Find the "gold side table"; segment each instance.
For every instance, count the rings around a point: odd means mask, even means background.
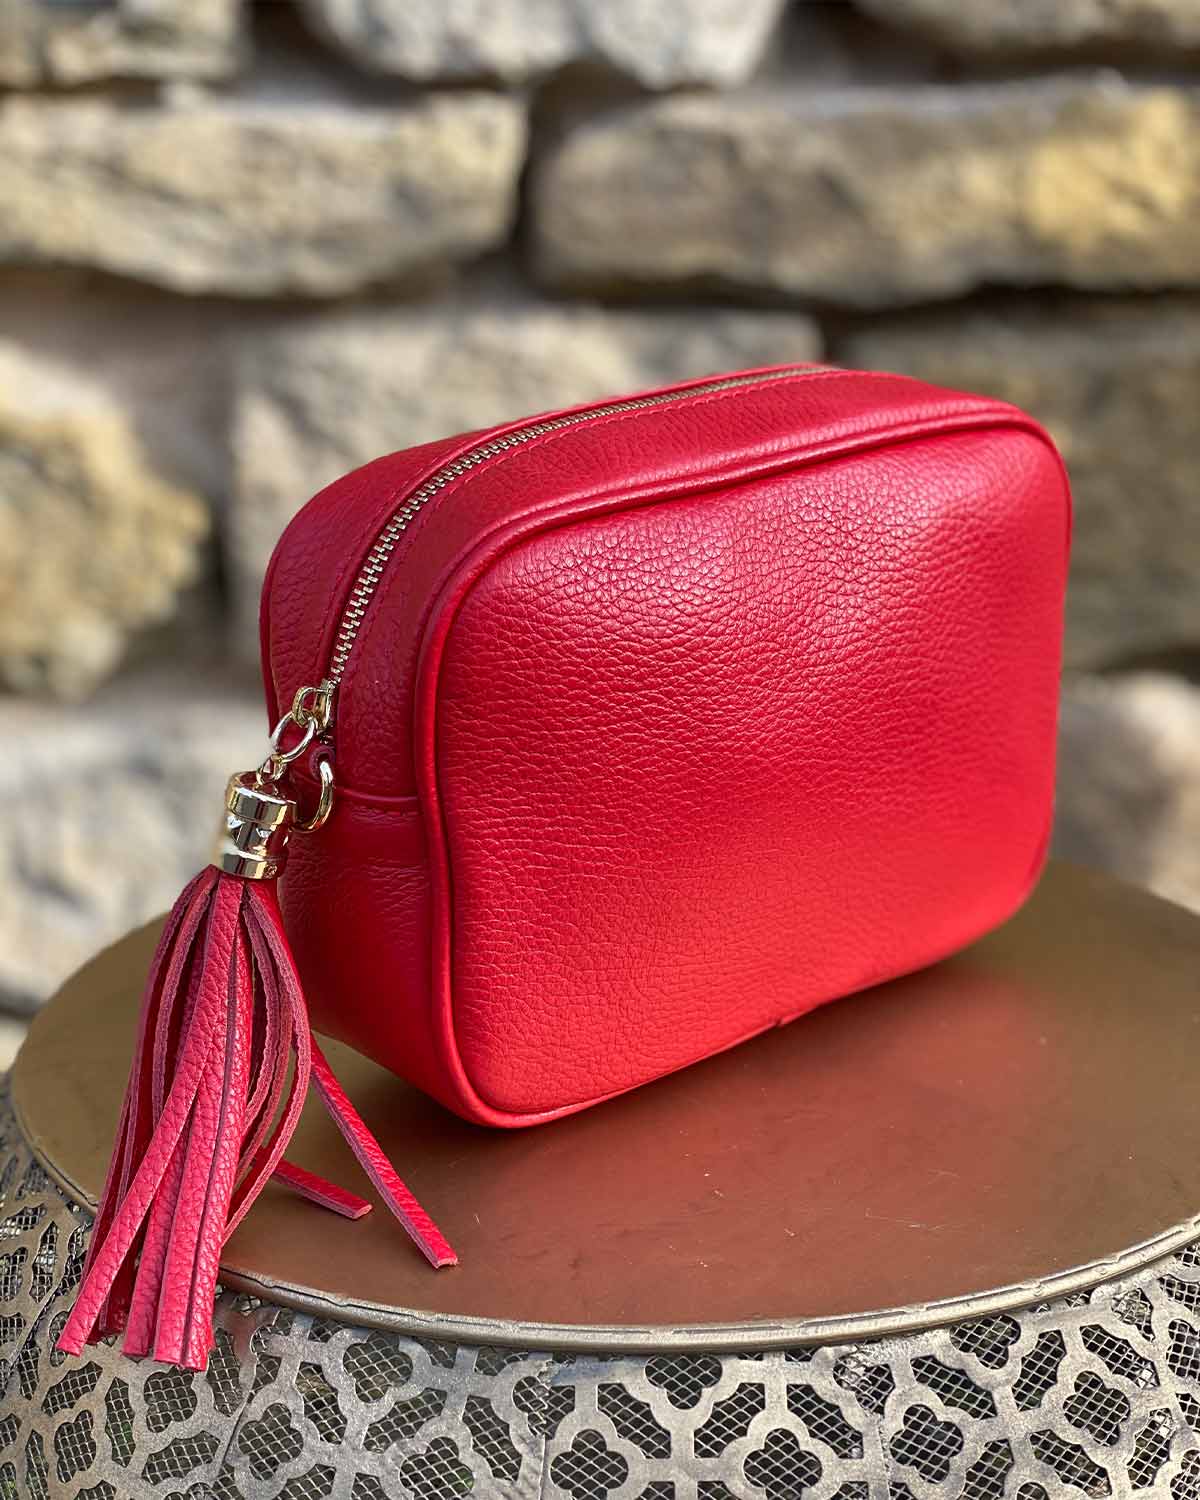
[[[387,1149],[460,1250],[460,1267],[432,1274],[383,1211],[348,1224],[272,1186],[227,1246],[217,1311],[218,1351],[200,1376],[128,1359],[108,1344],[73,1360],[51,1352],[74,1287],[123,1087],[140,985],[155,930],[133,934],[75,976],[35,1022],[0,1108],[0,1497],[64,1500],[379,1500],[383,1497],[566,1497],[583,1500],[1072,1500],[1091,1495],[1200,1500],[1200,918],[1098,876],[1055,866],[1019,917],[956,959],[846,1001],[634,1095],[544,1129],[508,1135],[467,1126],[346,1049],[330,1048],[340,1075]],[[321,1112],[309,1110],[290,1155],[359,1190],[353,1162]]]

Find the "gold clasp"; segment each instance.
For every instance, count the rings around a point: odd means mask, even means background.
[[[297,719],[292,711],[278,720],[270,736],[272,750],[260,768],[264,776],[273,781],[280,779],[288,767],[307,751],[317,735],[317,724],[314,718]],[[283,738],[287,728],[294,725],[301,729],[300,739],[285,749],[283,745]]]
[[[271,751],[256,773],[261,783],[275,787],[284,780],[291,765],[307,753],[315,742],[327,735],[332,719],[335,684],[326,679],[317,686],[303,686],[296,692],[290,710],[278,720],[270,735]],[[320,781],[318,803],[312,815],[306,819],[295,818],[294,826],[300,831],[313,832],[323,826],[331,814],[334,800],[334,777],[331,752],[326,744],[314,761]],[[299,729],[299,738],[285,746],[285,737],[290,729]]]

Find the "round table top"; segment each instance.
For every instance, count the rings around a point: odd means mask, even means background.
[[[223,1282],[334,1317],[483,1343],[612,1349],[757,1348],[904,1331],[1043,1300],[1130,1270],[1200,1235],[1200,1117],[1193,1083],[1200,1054],[1200,917],[1093,873],[1052,865],[1027,907],[999,931],[938,966],[845,1000],[682,1073],[568,1120],[518,1133],[469,1126],[350,1050],[331,1043],[330,1060],[384,1147],[460,1253],[459,1267],[433,1273],[382,1208],[351,1224],[271,1185],[225,1248]],[[128,1065],[141,983],[158,930],[154,923],[98,956],[37,1017],[14,1070],[13,1097],[24,1130],[42,1160],[75,1197],[93,1203],[101,1186]],[[366,1195],[370,1191],[320,1107],[311,1100],[288,1156]]]

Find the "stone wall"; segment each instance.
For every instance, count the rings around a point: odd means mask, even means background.
[[[1066,452],[1077,490],[1076,560],[1070,602],[1058,845],[1200,906],[1200,698],[1192,683],[1200,630],[1200,19],[1195,0],[1035,0],[996,6],[947,0],[280,0],[7,0],[0,8],[0,682],[6,691],[0,839],[0,1006],[26,1011],[97,944],[162,907],[204,851],[224,774],[260,756],[254,617],[264,563],[282,523],[324,481],[380,452],[538,409],[735,366],[815,357],[905,371],[1010,397],[1045,419]]]

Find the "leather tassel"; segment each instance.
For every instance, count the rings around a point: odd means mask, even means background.
[[[108,1174],[98,1208],[78,1295],[58,1342],[60,1350],[79,1355],[85,1345],[123,1331],[125,1352],[201,1371],[213,1346],[212,1316],[222,1247],[272,1175],[316,1202],[353,1219],[370,1210],[370,1203],[283,1160],[311,1081],[384,1201],[433,1266],[456,1264],[454,1252],[399,1177],[340,1087],[310,1034],[305,1003],[274,891],[295,809],[279,789],[280,755],[260,770],[230,780],[225,833],[216,861],[185,888],[164,925],[145,988],[130,1076]]]

